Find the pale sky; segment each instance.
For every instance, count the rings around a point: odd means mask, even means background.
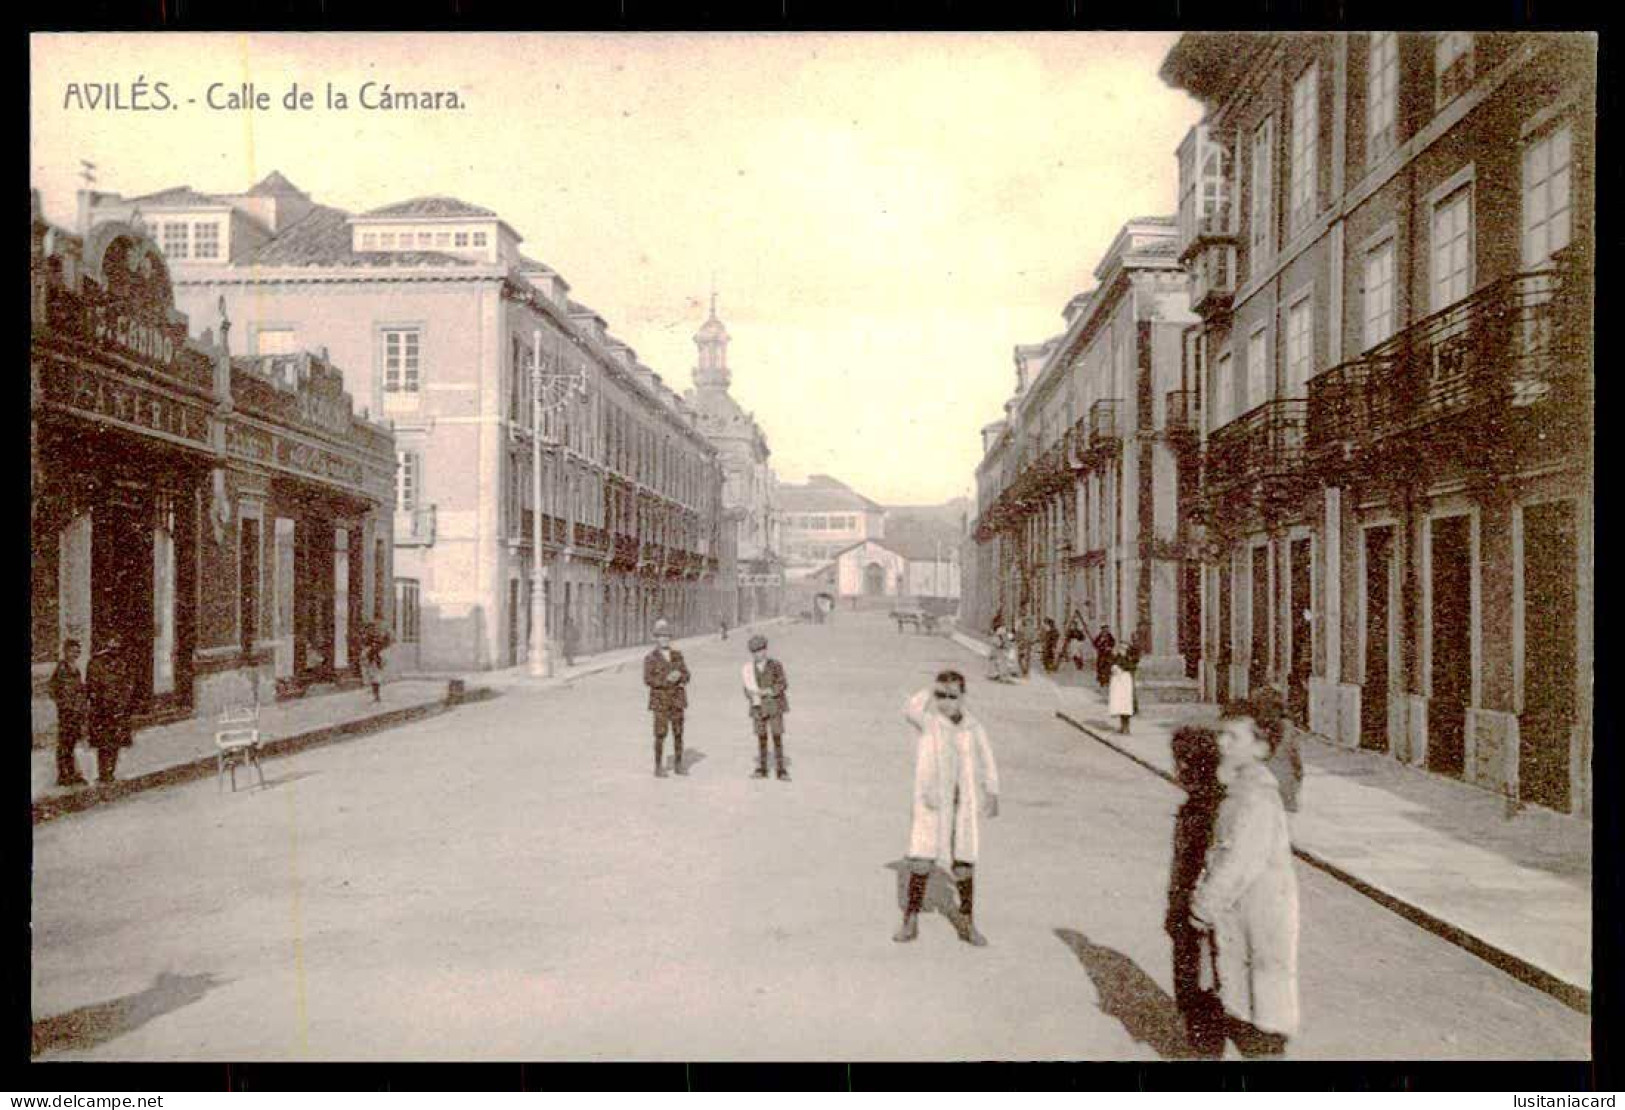
[[[321,203],[357,212],[420,195],[450,195],[497,211],[523,238],[522,251],[552,266],[673,389],[687,390],[713,272],[730,344],[733,394],[763,425],[781,481],[829,472],[881,504],[932,503],[973,491],[982,425],[998,418],[1014,383],[1012,347],[1058,334],[1066,300],[1093,285],[1092,270],[1125,219],[1176,210],[1176,146],[1201,109],[1155,76],[1174,34],[791,34],[291,35],[34,35],[31,41],[31,177],[52,220],[71,227],[81,158],[97,163],[98,188],[133,196],[184,183],[210,193],[242,192],[274,168]],[[165,82],[169,111],[107,111],[64,107],[69,82],[131,84]],[[356,92],[369,79],[397,90],[455,90],[468,106],[460,111],[363,111]],[[267,112],[207,109],[207,86],[248,81],[273,98]],[[314,111],[288,111],[281,100],[293,82],[316,93]],[[324,107],[326,84],[349,93],[349,111]]]

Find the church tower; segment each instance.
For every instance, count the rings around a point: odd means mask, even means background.
[[[727,365],[727,350],[729,336],[716,314],[716,292],[712,292],[710,314],[694,337],[698,352],[698,363],[694,373],[695,386],[700,389],[718,389],[725,390],[729,387],[731,378]]]

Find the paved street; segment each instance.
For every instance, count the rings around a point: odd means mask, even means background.
[[[981,662],[947,638],[898,633],[881,618],[842,613],[834,624],[768,630],[791,675],[791,784],[748,778],[755,755],[736,678],[744,637],[691,647],[690,777],[654,779],[641,676],[630,667],[548,691],[520,689],[445,716],[270,763],[267,791],[220,795],[207,780],[160,790],[35,828],[33,996],[36,1053],[43,1059],[1153,1059],[1181,1054],[1162,919],[1172,815],[1181,797],[1173,787],[1056,719],[1050,693],[981,682]],[[1303,1032],[1290,1051],[1295,1058],[1586,1058],[1588,1019],[1301,864]],[[959,943],[945,918],[927,914],[915,945],[891,943],[899,912],[897,865],[906,841],[913,744],[898,712],[904,697],[946,664],[971,674],[971,705],[987,721],[1003,779],[1002,814],[985,832],[977,921],[993,943],[980,951]]]

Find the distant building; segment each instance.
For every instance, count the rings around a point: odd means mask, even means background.
[[[1194,396],[1183,378],[1182,347],[1197,318],[1188,308],[1187,277],[1178,262],[1175,219],[1158,215],[1127,221],[1093,271],[1099,287],[1071,299],[1062,313],[1066,328],[1059,336],[1015,348],[1016,391],[1005,406],[1006,420],[983,428],[985,455],[979,469],[975,611],[964,614],[971,626],[986,628],[1000,612],[1006,621],[1053,619],[1061,627],[1077,611],[1093,631],[1108,626],[1120,642],[1136,641],[1142,654],[1138,687],[1149,700],[1186,700],[1196,697],[1200,609],[1200,555],[1182,523],[1198,491]]]
[[[394,607],[398,656],[409,669],[460,670],[517,665],[528,658],[532,581],[539,576],[548,632],[555,642],[569,632],[580,654],[645,641],[655,618],[666,617],[680,633],[716,627],[716,576],[733,536],[721,530],[721,473],[715,448],[699,433],[687,404],[610,332],[602,316],[570,297],[570,286],[555,270],[520,253],[520,235],[495,212],[452,197],[419,197],[356,215],[317,203],[275,172],[243,194],[208,195],[185,186],[134,198],[85,191],[79,199],[84,226],[143,215],[171,267],[177,305],[199,319],[211,319],[221,301],[237,325],[236,339],[251,357],[269,358],[316,344],[332,350],[358,403],[393,423],[397,450]],[[542,387],[540,436],[533,431],[533,372],[539,362],[550,375]],[[539,506],[533,492],[537,459],[543,479]],[[541,551],[533,550],[538,512]]]
[[[697,427],[716,449],[723,474],[723,511],[726,525],[733,527],[737,548],[736,560],[720,567],[719,582],[723,615],[732,625],[780,615],[784,605],[784,566],[778,552],[779,545],[775,475],[768,461],[771,454],[765,435],[751,414],[745,412],[729,393],[732,375],[727,362],[728,333],[716,314],[716,298],[713,294],[710,314],[694,338],[699,354],[693,374],[695,385],[686,400],[697,416]]]
[[[828,475],[812,475],[804,485],[780,484],[778,491],[782,550],[787,576],[791,579],[803,578],[826,565],[836,556],[857,543],[884,537],[886,509]]]

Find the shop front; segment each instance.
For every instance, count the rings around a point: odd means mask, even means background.
[[[134,689],[136,726],[294,693],[358,676],[357,633],[364,622],[387,613],[388,552],[391,523],[394,445],[388,430],[354,418],[339,372],[315,356],[301,355],[274,366],[228,356],[229,321],[189,340],[186,319],[176,312],[164,258],[138,225],[103,223],[82,239],[51,227],[35,211],[31,243],[30,457],[31,461],[31,654],[35,735],[54,733],[55,712],[45,690],[65,640],[80,643],[79,664],[114,644]]]

